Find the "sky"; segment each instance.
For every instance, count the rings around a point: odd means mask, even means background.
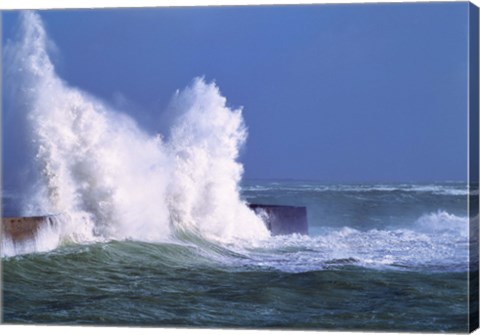
[[[162,115],[175,91],[189,85],[194,77],[204,76],[207,81],[215,81],[231,107],[243,106],[243,113],[249,136],[241,157],[247,179],[298,179],[334,182],[416,182],[466,180],[467,174],[468,2],[436,3],[275,6],[39,11],[48,33],[56,46],[52,56],[59,74],[64,80],[126,111],[147,131],[154,133],[162,130]],[[3,12],[3,45],[14,36],[17,12]]]

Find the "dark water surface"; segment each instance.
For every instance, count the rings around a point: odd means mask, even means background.
[[[425,273],[406,271],[385,271],[368,269],[348,264],[336,264],[329,269],[296,273],[288,273],[272,269],[215,267],[206,260],[193,264],[175,265],[174,260],[163,254],[182,255],[188,259],[192,251],[174,246],[145,244],[136,242],[111,242],[113,243],[71,247],[45,254],[21,256],[4,260],[4,321],[10,323],[103,324],[170,325],[296,328],[424,330],[466,331],[466,273]]]
[[[22,324],[32,323],[219,327],[407,331],[428,331],[467,332],[467,246],[466,195],[465,186],[460,184],[387,186],[383,185],[330,186],[298,183],[253,183],[244,185],[244,197],[251,202],[304,205],[309,211],[310,237],[294,236],[277,236],[261,243],[241,246],[220,244],[196,238],[159,244],[130,241],[114,241],[81,245],[67,244],[49,252],[3,257],[3,319],[5,323]]]

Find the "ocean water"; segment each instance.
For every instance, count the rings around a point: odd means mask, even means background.
[[[311,329],[344,329],[438,331],[467,332],[467,253],[466,186],[460,183],[421,185],[327,185],[309,182],[264,182],[256,181],[243,184],[242,195],[250,203],[302,205],[307,207],[310,235],[273,236],[250,244],[213,242],[198,236],[186,235],[166,243],[152,243],[128,240],[84,243],[67,243],[47,252],[30,253],[3,258],[3,320],[7,323],[92,324]]]
[[[3,322],[15,324],[128,325],[311,329],[348,329],[464,332],[468,330],[468,255],[467,184],[454,182],[426,184],[332,184],[309,181],[244,180],[239,152],[249,137],[241,110],[230,107],[216,84],[197,77],[185,88],[174,93],[165,114],[167,132],[154,134],[147,132],[132,116],[69,84],[59,77],[49,55],[50,41],[39,14],[25,11],[20,17],[18,39],[7,42],[4,49],[4,115],[2,133],[4,145],[2,204],[3,215],[52,215],[56,225],[41,229],[35,238],[24,243],[15,243],[7,238],[2,239],[3,303]],[[309,235],[271,236],[262,219],[248,208],[247,203],[306,206],[308,213]]]

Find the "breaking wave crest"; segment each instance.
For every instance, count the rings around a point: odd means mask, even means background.
[[[244,169],[237,159],[247,134],[240,109],[230,109],[215,83],[206,83],[202,78],[195,78],[190,86],[173,96],[170,109],[175,116],[167,136],[149,134],[140,128],[133,119],[96,98],[76,88],[71,87],[58,76],[48,53],[49,40],[39,16],[32,12],[24,12],[21,18],[21,34],[18,41],[11,42],[6,46],[7,77],[10,84],[8,95],[14,108],[9,108],[10,119],[26,125],[28,139],[32,143],[33,162],[40,172],[30,183],[29,195],[23,209],[23,215],[59,214],[62,222],[58,240],[79,242],[114,239],[132,239],[146,241],[164,241],[187,234],[197,234],[205,238],[222,241],[261,239],[270,235],[262,221],[240,199],[238,186]]]
[[[348,266],[355,266],[376,269],[388,269],[400,271],[419,269],[424,269],[430,271],[468,271],[468,245],[469,241],[468,218],[455,215],[442,211],[427,214],[418,218],[410,228],[358,230],[347,226],[339,227],[326,227],[316,236],[293,235],[285,236],[274,236],[261,244],[261,248],[249,248],[248,253],[237,248],[238,253],[248,254],[248,258],[231,259],[227,262],[239,267],[246,266],[255,266],[287,272],[304,272],[325,270]]]
[[[468,270],[468,221],[466,217],[462,217],[443,212],[436,212],[417,218],[414,229],[372,229],[364,231],[345,226],[338,228],[326,228],[317,236],[296,235],[274,236],[255,244],[238,243],[234,244],[214,243],[206,239],[191,239],[166,243],[127,243],[123,246],[116,244],[101,244],[109,251],[112,247],[122,253],[134,250],[145,257],[151,257],[153,261],[178,267],[204,266],[224,269],[228,271],[276,271],[296,273],[333,270],[351,266],[378,270],[446,272],[464,272]],[[22,244],[14,244],[4,241],[3,250],[5,256],[13,256],[27,253],[53,250],[60,241],[60,221],[54,221],[52,225],[44,225],[35,238]],[[67,248],[58,252],[82,252],[83,247],[78,246],[73,249]]]

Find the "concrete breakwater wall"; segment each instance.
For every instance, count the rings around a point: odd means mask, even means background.
[[[308,234],[307,213],[305,207],[284,206],[272,205],[249,204],[249,207],[257,213],[263,220],[273,235],[285,235],[294,233],[303,234]],[[2,218],[2,237],[8,239],[15,243],[20,243],[35,239],[40,229],[45,228],[46,225],[55,226],[55,221],[52,216],[46,216],[24,217],[6,217]]]
[[[3,237],[11,240],[14,242],[22,242],[30,240],[35,238],[40,229],[45,227],[47,225],[53,226],[54,222],[51,216],[36,216],[32,217],[6,217],[2,218],[2,233]]]
[[[274,205],[250,204],[249,207],[258,215],[262,218],[272,235],[280,235],[299,234],[308,235],[307,211],[305,207],[292,206]]]

